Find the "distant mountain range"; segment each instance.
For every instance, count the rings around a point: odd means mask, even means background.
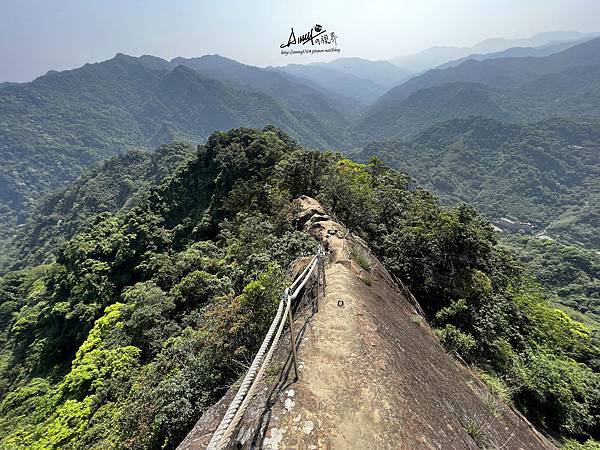
[[[377,100],[364,115],[356,128],[358,132],[375,139],[405,136],[419,132],[439,121],[472,114],[483,115],[503,120],[530,120],[556,116],[567,117],[600,117],[600,38],[595,38],[546,57],[520,57],[487,59],[482,61],[466,60],[455,67],[431,70],[388,91]]]
[[[388,90],[386,88],[369,79],[360,78],[354,75],[338,71],[325,66],[309,64],[310,65],[290,64],[290,65],[274,68],[276,71],[302,78],[307,83],[318,88],[322,88],[354,100],[365,106],[372,103]]]
[[[562,51],[584,42],[598,36],[595,33],[594,36],[573,41],[562,41],[558,43],[544,45],[537,47],[512,47],[502,51],[489,53],[483,53],[471,54],[465,57],[442,64],[436,67],[436,69],[443,69],[457,66],[463,62],[469,60],[474,60],[481,61],[489,59],[494,59],[510,57],[524,57],[528,56],[537,57],[542,57],[551,55]]]
[[[286,131],[303,143],[318,148],[346,148],[350,145],[347,130],[360,105],[351,99],[309,85],[290,75],[245,65],[215,55],[191,59],[179,58],[170,62],[151,56],[133,57],[119,54],[112,59],[65,72],[51,72],[29,83],[9,83],[0,87],[0,157],[3,163],[0,169],[0,232],[7,233],[23,218],[22,213],[34,204],[41,195],[74,179],[90,164],[133,148],[152,149],[163,143],[174,141],[201,142],[212,132],[240,126],[259,127],[272,124]]]
[[[112,213],[135,206],[138,198],[148,188],[171,176],[177,172],[178,167],[196,156],[197,149],[191,145],[183,144],[169,144],[160,147],[154,151],[132,150],[104,161],[86,172],[67,187],[44,197],[23,226],[19,228],[14,239],[6,243],[6,248],[0,257],[0,273],[5,272],[10,266],[14,269],[46,263],[52,249],[57,248],[77,232],[93,224],[98,214],[106,212]]]
[[[297,76],[337,94],[353,99],[364,105],[370,104],[390,88],[400,84],[408,79],[413,74],[386,61],[374,61],[358,58],[340,58],[327,63],[314,63],[305,65],[293,64],[274,68],[274,70]]]
[[[370,80],[386,88],[390,88],[403,82],[413,73],[404,69],[399,68],[387,61],[372,61],[360,58],[346,58],[337,59],[327,63],[314,63],[310,65],[332,68],[341,72],[353,75],[361,78]]]
[[[377,155],[393,167],[408,173],[421,185],[431,189],[448,203],[467,202],[475,206],[491,219],[505,216],[516,220],[533,223],[537,232],[546,229],[548,235],[584,245],[597,250],[600,246],[597,230],[600,224],[600,120],[548,119],[540,122],[522,123],[505,123],[485,117],[471,116],[438,123],[409,140],[394,140],[369,143],[359,155],[365,161]]]
[[[536,34],[530,38],[520,39],[493,38],[487,39],[471,47],[458,47],[444,46],[432,47],[412,55],[395,57],[388,61],[410,72],[416,73],[437,67],[450,61],[460,60],[471,55],[480,54],[485,54],[501,52],[511,48],[526,47],[535,47],[558,44],[562,42],[570,41],[574,43],[578,41],[598,36],[598,33],[584,33],[573,31],[559,31],[555,32],[547,32]]]
[[[43,195],[76,179],[92,163],[135,149],[153,149],[166,142],[202,142],[211,132],[240,126],[261,127],[274,124],[306,146],[347,151],[365,146],[372,141],[407,138],[450,119],[475,115],[511,122],[539,120],[555,116],[586,119],[600,117],[600,38],[590,39],[590,34],[572,33],[546,33],[527,40],[489,40],[475,47],[479,50],[496,50],[506,45],[527,44],[540,46],[476,55],[464,61],[445,61],[446,66],[411,77],[410,73],[386,61],[373,61],[357,58],[343,58],[327,63],[264,68],[250,66],[216,55],[168,60],[146,55],[137,58],[118,53],[113,59],[62,72],[53,71],[29,83],[1,83],[0,88],[0,209],[0,233],[9,237]]]

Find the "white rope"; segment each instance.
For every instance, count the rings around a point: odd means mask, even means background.
[[[289,288],[290,291],[294,291],[295,288],[298,283],[303,280],[303,278],[310,269],[311,266],[317,258],[317,256],[314,256],[306,267],[296,279]]]
[[[279,304],[278,309],[269,329],[254,359],[250,368],[246,374],[239,389],[227,410],[222,420],[208,445],[207,450],[220,450],[226,445],[242,417],[246,409],[257,382],[261,377],[271,358],[284,326],[286,317],[293,301],[302,290],[318,265],[318,257],[324,257],[324,250],[320,247],[318,252],[289,288],[286,288]],[[275,338],[272,337],[279,323]]]
[[[279,304],[277,312],[273,321],[250,368],[246,374],[242,383],[239,389],[226,412],[219,426],[215,432],[207,448],[208,449],[216,449],[225,431],[233,419],[248,390],[253,382],[263,360],[263,356],[266,351],[278,323],[280,322],[285,323],[282,319],[283,305],[283,300]]]
[[[300,292],[301,292],[305,285],[307,281],[312,275],[317,264],[318,260],[317,256],[315,256],[312,261],[310,265],[307,267],[309,270],[308,274],[306,274],[303,280],[292,293],[289,294],[291,299],[292,300],[296,298],[299,293]]]
[[[278,330],[267,354],[264,359],[259,371],[256,376],[255,380],[250,387],[243,401],[239,407],[235,415],[228,426],[219,442],[219,449],[224,448],[226,444],[227,444],[244,414],[250,402],[254,390],[258,383],[257,383],[262,377],[269,363],[275,348],[276,347],[283,330],[285,324],[285,320],[281,320]],[[289,311],[292,301],[290,297],[288,299],[283,317],[285,318]]]

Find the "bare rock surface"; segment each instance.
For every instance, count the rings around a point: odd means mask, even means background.
[[[302,207],[298,222],[308,232],[324,244],[330,255],[326,270],[327,287],[325,296],[319,298],[317,304],[308,304],[296,311],[294,326],[298,334],[299,380],[294,381],[290,367],[289,337],[282,339],[272,365],[281,369],[279,379],[264,379],[244,418],[236,442],[230,443],[232,448],[300,449],[475,449],[479,448],[520,449],[552,449],[556,447],[539,433],[517,412],[492,395],[473,371],[445,352],[430,328],[401,293],[389,274],[360,240],[348,234],[343,226],[332,219],[314,199],[303,197],[298,201]],[[351,248],[369,262],[368,270],[349,258]],[[210,429],[202,419],[190,435],[207,434]],[[184,449],[202,448],[187,445]],[[326,216],[311,220],[314,215]]]

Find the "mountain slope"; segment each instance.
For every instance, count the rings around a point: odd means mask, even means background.
[[[579,40],[566,41],[552,44],[543,45],[538,47],[512,47],[499,52],[485,53],[475,53],[459,59],[450,61],[435,68],[438,69],[444,69],[458,66],[461,63],[468,60],[474,60],[481,61],[489,59],[494,59],[512,57],[545,57],[560,52],[580,43],[594,38],[590,37]]]
[[[275,69],[310,81],[330,91],[353,99],[363,105],[370,104],[383,94],[386,90],[386,88],[368,79],[364,79],[351,74],[332,69],[327,65],[320,65],[310,64],[306,65],[294,64],[274,68]]]
[[[363,160],[375,155],[397,168],[406,171],[446,200],[452,202],[463,201],[471,203],[490,218],[506,216],[533,223],[541,230],[547,227],[551,235],[563,237],[572,242],[577,241],[598,249],[600,242],[594,232],[600,224],[596,206],[600,200],[597,187],[600,183],[600,122],[554,119],[525,124],[506,124],[480,116],[453,120],[433,126],[409,141],[390,141],[370,144],[362,151]]]
[[[399,136],[409,136],[424,130],[433,124],[456,118],[460,118],[472,115],[482,115],[501,120],[515,120],[518,116],[518,107],[499,90],[478,83],[456,82],[420,90],[410,95],[409,98],[399,103],[382,108],[374,108],[359,121],[358,130],[372,139],[392,138]]]
[[[356,129],[363,137],[363,141],[370,139],[405,138],[419,132],[440,121],[476,114],[509,121],[539,120],[556,116],[572,118],[600,117],[600,41],[600,37],[546,57],[500,58],[480,61],[468,60],[452,68],[432,70],[390,90],[376,101],[358,122]]]
[[[600,404],[598,362],[600,351],[590,329],[546,304],[543,292],[530,284],[522,268],[498,246],[492,228],[470,207],[443,208],[429,192],[413,186],[407,177],[376,162],[360,166],[338,154],[306,150],[277,129],[254,130],[246,128],[214,133],[186,165],[143,194],[133,208],[105,215],[58,248],[56,262],[7,274],[0,279],[0,446],[18,449],[41,447],[174,449],[201,416],[245,370],[268,329],[284,287],[289,284],[285,269],[300,256],[314,254],[316,242],[299,228],[294,199],[305,193],[317,199],[369,244],[391,275],[403,279],[417,298],[445,348],[486,372],[485,380],[523,411],[540,429],[559,438],[599,438],[596,413]],[[363,290],[382,281],[364,248],[347,248],[353,261],[345,263],[360,271]],[[441,369],[452,362],[429,336],[434,361],[418,367],[436,367],[435,359],[442,358]],[[404,308],[397,297],[391,297],[393,310]],[[382,337],[400,337],[381,329]],[[455,396],[439,396],[453,405]],[[429,376],[410,370],[413,377]],[[422,351],[417,363],[425,363]]]
[[[289,353],[289,336],[283,336],[270,367],[282,367],[279,381],[273,377],[259,385],[239,428],[228,448],[308,448],[322,446],[343,449],[357,448],[384,449],[401,442],[404,448],[418,448],[425,443],[431,448],[497,448],[509,441],[514,448],[531,449],[555,449],[553,445],[533,429],[530,424],[493,394],[474,373],[460,364],[444,351],[433,331],[401,292],[398,285],[361,239],[345,232],[345,228],[337,222],[313,199],[302,197],[299,202],[301,222],[306,221],[304,229],[324,245],[330,253],[325,271],[326,287],[324,295],[313,287],[295,312],[294,330],[302,330],[298,337],[299,379],[290,384],[293,371],[287,357]],[[178,448],[182,450],[204,450],[226,408],[220,405],[206,413]],[[362,254],[369,267],[363,268],[349,257],[349,251]],[[299,263],[298,272],[304,267]]]
[[[557,240],[536,238],[524,235],[505,235],[501,242],[510,249],[514,250],[515,254],[531,272],[544,288],[550,293],[549,300],[569,312],[573,317],[598,329],[600,325],[600,252],[583,249],[577,245],[567,245]]]
[[[54,260],[54,252],[75,234],[82,231],[98,221],[99,213],[115,213],[121,210],[130,209],[145,190],[158,184],[176,172],[178,167],[193,157],[196,150],[189,145],[181,144],[163,145],[153,152],[131,150],[122,155],[114,157],[87,171],[73,183],[64,188],[44,197],[27,220],[10,241],[4,243],[0,267],[0,273],[4,273],[8,268],[12,270],[49,262]]]
[[[207,77],[217,79],[241,89],[262,92],[283,102],[290,111],[299,111],[323,114],[325,118],[321,121],[337,123],[343,122],[345,114],[351,115],[359,105],[348,97],[340,96],[327,90],[317,89],[313,86],[307,85],[301,79],[280,72],[242,64],[230,59],[217,55],[207,55],[197,58],[173,58],[169,64],[172,68],[180,65],[190,68]]]
[[[431,70],[419,76],[413,78],[388,92],[378,100],[377,105],[384,105],[401,101],[407,98],[413,93],[421,89],[437,86],[452,82],[468,82],[479,83],[498,88],[511,88],[536,79],[542,76],[561,72],[571,69],[600,64],[600,38],[596,38],[574,46],[561,52],[545,57],[502,58],[479,61],[469,60],[451,68]]]
[[[3,235],[9,235],[41,195],[74,179],[91,163],[135,148],[148,149],[169,141],[201,141],[214,131],[239,126],[260,126],[275,124],[306,143],[321,148],[330,146],[341,148],[347,146],[346,131],[349,121],[329,97],[308,86],[288,80],[280,74],[225,61],[227,66],[242,67],[241,71],[225,70],[215,73],[232,84],[208,77],[205,73],[149,56],[135,58],[120,54],[110,60],[69,71],[50,73],[30,83],[4,85],[0,91],[0,157],[3,161],[0,171],[0,229]],[[214,65],[222,66],[222,59],[207,58]],[[280,90],[282,94],[276,98],[267,93]]]
[[[345,57],[336,59],[326,63],[317,63],[309,64],[329,68],[358,77],[359,78],[369,80],[388,89],[404,81],[410,76],[412,72],[400,68],[386,61],[374,61],[358,58]]]
[[[391,59],[390,61],[400,67],[416,73],[435,68],[448,62],[466,57],[473,54],[486,54],[500,52],[516,47],[534,47],[558,44],[558,41],[576,41],[588,38],[597,37],[598,33],[585,33],[564,31],[562,32],[552,32],[540,33],[530,38],[522,39],[515,39],[495,38],[487,39],[471,47],[454,47],[442,46],[430,48],[413,55],[402,56]]]

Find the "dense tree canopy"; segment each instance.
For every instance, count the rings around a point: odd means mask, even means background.
[[[260,343],[286,281],[286,269],[295,257],[314,251],[315,241],[293,227],[294,198],[302,194],[316,197],[348,227],[367,240],[389,270],[410,285],[446,347],[486,372],[487,381],[503,388],[510,400],[549,434],[581,440],[599,437],[598,409],[600,405],[599,350],[594,332],[546,303],[544,291],[524,274],[523,268],[497,243],[493,228],[468,205],[445,208],[428,192],[415,186],[406,175],[386,167],[377,158],[360,165],[337,154],[305,150],[275,128],[260,130],[242,129],[214,133],[186,164],[144,193],[133,207],[97,215],[57,249],[55,263],[8,273],[0,279],[0,440],[8,448],[174,448],[201,414],[242,372]]]
[[[409,141],[388,141],[369,144],[359,155],[360,159],[367,161],[371,156],[379,156],[390,166],[407,172],[421,184],[436,193],[446,203],[469,202],[490,219],[505,217],[535,224],[537,232],[546,229],[548,235],[599,250],[600,242],[596,231],[600,225],[600,218],[597,207],[600,202],[600,146],[600,122],[596,120],[584,120],[550,119],[539,122],[511,124],[480,116],[471,116],[449,121],[433,126]]]

